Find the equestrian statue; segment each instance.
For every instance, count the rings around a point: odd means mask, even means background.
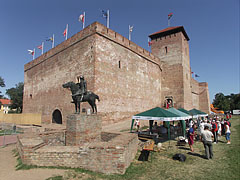
[[[78,79],[78,83],[70,82],[68,82],[62,85],[64,89],[65,88],[70,88],[70,89],[72,93],[72,103],[76,104],[75,105],[75,113],[80,113],[80,103],[83,102],[88,102],[92,108],[93,113],[97,113],[96,98],[99,102],[100,101],[99,96],[90,91],[87,91],[87,84],[85,80],[84,81],[84,76],[81,76],[76,79]]]

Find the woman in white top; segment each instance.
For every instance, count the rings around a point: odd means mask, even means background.
[[[227,144],[230,144],[230,135],[231,133],[230,128],[227,122],[225,122],[226,138],[227,142]]]

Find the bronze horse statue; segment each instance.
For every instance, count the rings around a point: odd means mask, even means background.
[[[75,113],[80,113],[80,103],[83,102],[88,102],[92,108],[93,112],[93,113],[97,113],[96,98],[99,102],[100,101],[99,96],[90,91],[87,91],[87,93],[83,95],[82,101],[81,99],[81,95],[72,96],[73,102],[75,105]],[[79,86],[73,82],[71,81],[72,82],[68,82],[62,85],[63,88],[70,88],[70,89],[72,93],[72,95],[76,93],[79,89]]]

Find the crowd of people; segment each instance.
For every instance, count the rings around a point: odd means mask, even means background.
[[[202,141],[205,149],[206,159],[212,159],[213,157],[213,144],[217,144],[222,136],[225,136],[226,140],[226,144],[231,144],[230,140],[231,130],[230,131],[231,126],[231,122],[230,121],[231,117],[232,116],[228,115],[224,117],[226,118],[220,118],[216,116],[212,118],[203,117],[196,119],[198,120],[189,119],[191,120],[186,120],[187,133],[186,135],[187,139],[190,149],[191,152],[195,152],[193,147],[194,141],[198,140]],[[152,123],[152,128],[149,129],[150,133],[155,133],[163,135],[161,136],[167,135],[169,129],[168,129],[166,124],[164,121],[160,123],[160,126],[156,121],[153,126],[153,120]],[[180,130],[180,134],[182,128],[180,122],[178,122],[177,126],[170,125],[170,131],[174,131],[175,132],[179,130]],[[135,124],[137,131],[138,133],[140,129],[140,121],[136,120]]]
[[[213,153],[212,149],[213,145],[211,144],[217,144],[221,136],[225,136],[228,145],[229,143],[230,145],[230,133],[231,135],[230,126],[231,128],[230,115],[229,117],[228,115],[226,119],[219,119],[217,116],[213,118],[198,119],[194,122],[191,118],[187,123],[187,127],[188,125],[189,129],[187,132],[188,143],[191,151],[194,152],[193,146],[194,142],[194,140],[201,140],[203,143],[205,150],[206,157],[207,159],[211,159],[213,157]]]

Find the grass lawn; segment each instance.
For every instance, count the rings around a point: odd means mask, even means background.
[[[231,129],[231,145],[226,144],[225,137],[221,137],[219,143],[213,145],[214,156],[212,160],[208,160],[204,159],[204,148],[202,142],[194,142],[194,153],[190,152],[188,145],[184,147],[180,147],[176,146],[176,141],[172,140],[169,148],[169,142],[162,143],[164,148],[165,146],[165,149],[159,152],[153,152],[152,162],[141,162],[137,161],[137,159],[140,153],[139,151],[134,161],[128,169],[124,175],[106,175],[80,169],[75,169],[69,170],[69,173],[65,177],[60,176],[56,176],[48,179],[62,180],[60,179],[97,179],[95,180],[102,179],[117,180],[126,179],[133,180],[137,179],[148,180],[155,180],[168,179],[181,180],[185,179],[189,180],[193,179],[196,180],[200,179],[219,180],[228,180],[240,179],[240,142],[239,138],[240,134],[240,116],[234,116],[231,121],[232,126]],[[172,156],[177,153],[185,154],[187,158],[185,162],[173,161]]]

